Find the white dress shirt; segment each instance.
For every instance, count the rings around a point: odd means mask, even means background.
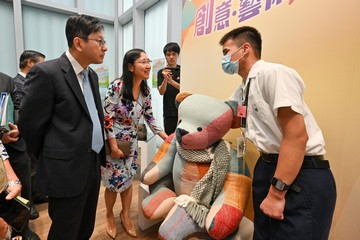
[[[279,153],[280,149],[280,144],[283,137],[282,131],[277,121],[278,108],[283,107],[291,107],[293,111],[303,115],[309,139],[306,145],[305,155],[321,155],[325,154],[323,135],[312,114],[304,101],[304,93],[305,85],[302,79],[295,70],[280,64],[269,63],[261,60],[255,63],[250,71],[247,79],[235,91],[228,100],[234,100],[241,104],[245,101],[245,89],[251,80],[248,100],[245,136],[253,142],[260,152],[267,153]]]

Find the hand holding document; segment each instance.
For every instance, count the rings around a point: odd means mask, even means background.
[[[14,107],[10,94],[9,94],[6,92],[2,92],[0,96],[0,131],[7,132],[11,130],[9,124],[10,123],[14,123]]]

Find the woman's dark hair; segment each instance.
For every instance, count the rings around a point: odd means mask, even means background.
[[[138,58],[140,57],[141,53],[146,53],[144,50],[140,49],[132,49],[127,52],[126,53],[123,60],[123,73],[121,78],[123,81],[123,83],[121,91],[125,99],[133,101],[135,100],[133,94],[132,90],[133,86],[133,74],[129,69],[129,64],[133,65]],[[149,88],[145,79],[141,82],[140,86],[140,90],[143,96],[148,96],[149,94]]]
[[[100,23],[100,20],[94,17],[86,15],[73,15],[68,18],[66,25],[65,31],[68,44],[68,47],[71,48],[73,44],[73,40],[75,37],[79,37],[85,40],[88,40],[88,36],[92,33],[96,33],[104,30],[104,26]]]

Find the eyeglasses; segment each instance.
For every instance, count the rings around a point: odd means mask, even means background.
[[[93,39],[87,38],[83,38],[81,39],[87,40],[91,40],[95,41],[100,45],[98,46],[102,47],[106,45],[106,41],[102,39],[98,40],[100,39]]]
[[[139,63],[143,65],[151,65],[152,61],[150,60],[146,60],[148,61],[139,61],[135,63]]]

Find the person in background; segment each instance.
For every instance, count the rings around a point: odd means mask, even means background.
[[[9,161],[9,157],[4,146],[0,139],[0,153],[1,159],[3,162],[6,174],[6,177],[8,181],[8,183],[5,190],[8,192],[6,199],[9,200],[15,197],[20,195],[21,191],[21,183],[16,174],[12,168],[10,163]],[[12,228],[5,221],[5,220],[0,217],[0,239],[6,240],[10,240],[12,235]],[[16,236],[12,239],[20,240],[23,238],[20,236]],[[2,189],[1,188],[0,192],[4,190]],[[0,135],[2,134],[1,132]],[[2,175],[1,178],[3,177]]]
[[[18,118],[18,113],[23,95],[23,89],[26,76],[32,66],[45,60],[45,55],[39,52],[31,50],[25,50],[20,56],[19,62],[19,66],[20,70],[16,76],[12,80],[16,88],[14,94],[20,101],[16,101],[14,105],[15,113],[15,124]],[[36,172],[37,160],[31,152],[27,151],[28,156],[31,160],[31,189],[30,208],[31,208],[30,219],[35,219],[39,217],[39,214],[35,207],[32,203],[39,203],[48,202],[48,199],[46,195],[41,195],[37,193],[34,189],[33,185],[35,172]]]
[[[157,76],[158,82],[157,82],[159,94],[163,96],[163,117],[165,132],[169,135],[174,132],[177,125],[178,117],[178,110],[175,104],[175,96],[179,93],[180,85],[180,67],[177,63],[180,52],[180,48],[178,44],[174,42],[170,42],[164,46],[163,51],[166,60],[167,66],[164,68],[158,71]]]
[[[137,125],[141,117],[144,116],[145,120],[152,131],[157,134],[163,139],[167,137],[166,133],[156,124],[152,111],[150,90],[146,81],[149,77],[151,66],[151,62],[148,58],[147,54],[142,49],[131,49],[125,55],[123,61],[123,74],[120,79],[116,79],[110,84],[104,101],[105,119],[105,129],[111,152],[106,161],[106,167],[102,168],[102,179],[103,183],[106,188],[104,193],[106,207],[107,229],[107,233],[113,240],[117,236],[113,209],[118,193],[120,193],[122,208],[120,215],[121,222],[127,234],[133,237],[137,236],[136,230],[130,219],[130,207],[132,200],[132,188],[133,176],[137,174],[139,164],[138,160]],[[124,153],[117,146],[116,139],[132,142],[129,156],[124,156]]]
[[[26,145],[24,140],[21,136],[17,125],[13,123],[9,123],[10,131],[1,134],[0,139],[5,147],[8,155],[10,156],[9,159],[11,165],[22,184],[22,197],[31,200],[31,163],[29,158],[26,152]],[[6,92],[10,94],[14,105],[19,104],[20,100],[15,94],[16,90],[16,87],[13,82],[11,77],[5,74],[0,73],[0,92]],[[14,233],[12,234],[21,235],[24,240],[39,240],[38,235],[29,228],[28,222],[22,232]],[[36,212],[32,212],[35,219],[39,214]]]
[[[99,90],[98,77],[94,70],[89,67],[90,64],[102,64],[107,49],[104,37],[104,27],[97,18],[86,15],[73,15],[67,19],[65,30],[68,46],[68,50],[59,58],[34,65],[28,73],[24,88],[24,94],[19,114],[18,125],[29,149],[39,161],[35,181],[35,187],[41,193],[49,196],[48,212],[52,222],[47,239],[66,240],[89,239],[93,232],[101,178],[100,173],[100,163],[105,165],[104,131],[102,122],[104,118]]]
[[[40,63],[45,61],[45,55],[39,52],[31,50],[25,50],[20,56],[19,62],[19,66],[20,70],[16,76],[13,79],[14,84],[16,88],[15,94],[21,101],[23,96],[23,91],[26,75],[29,71],[35,64]],[[17,104],[14,106],[16,111],[20,108],[20,104]]]
[[[224,57],[222,59],[222,68],[226,74],[238,74],[243,80],[241,84],[229,98],[238,101],[242,127],[245,137],[251,140],[260,152],[260,156],[255,166],[253,178],[254,232],[254,239],[284,239],[288,240],[299,239],[328,239],[336,200],[336,186],[328,161],[324,160],[325,148],[323,135],[312,114],[304,101],[304,82],[300,76],[295,70],[283,65],[266,62],[261,59],[262,41],[260,33],[253,27],[243,26],[226,33],[220,40]]]

